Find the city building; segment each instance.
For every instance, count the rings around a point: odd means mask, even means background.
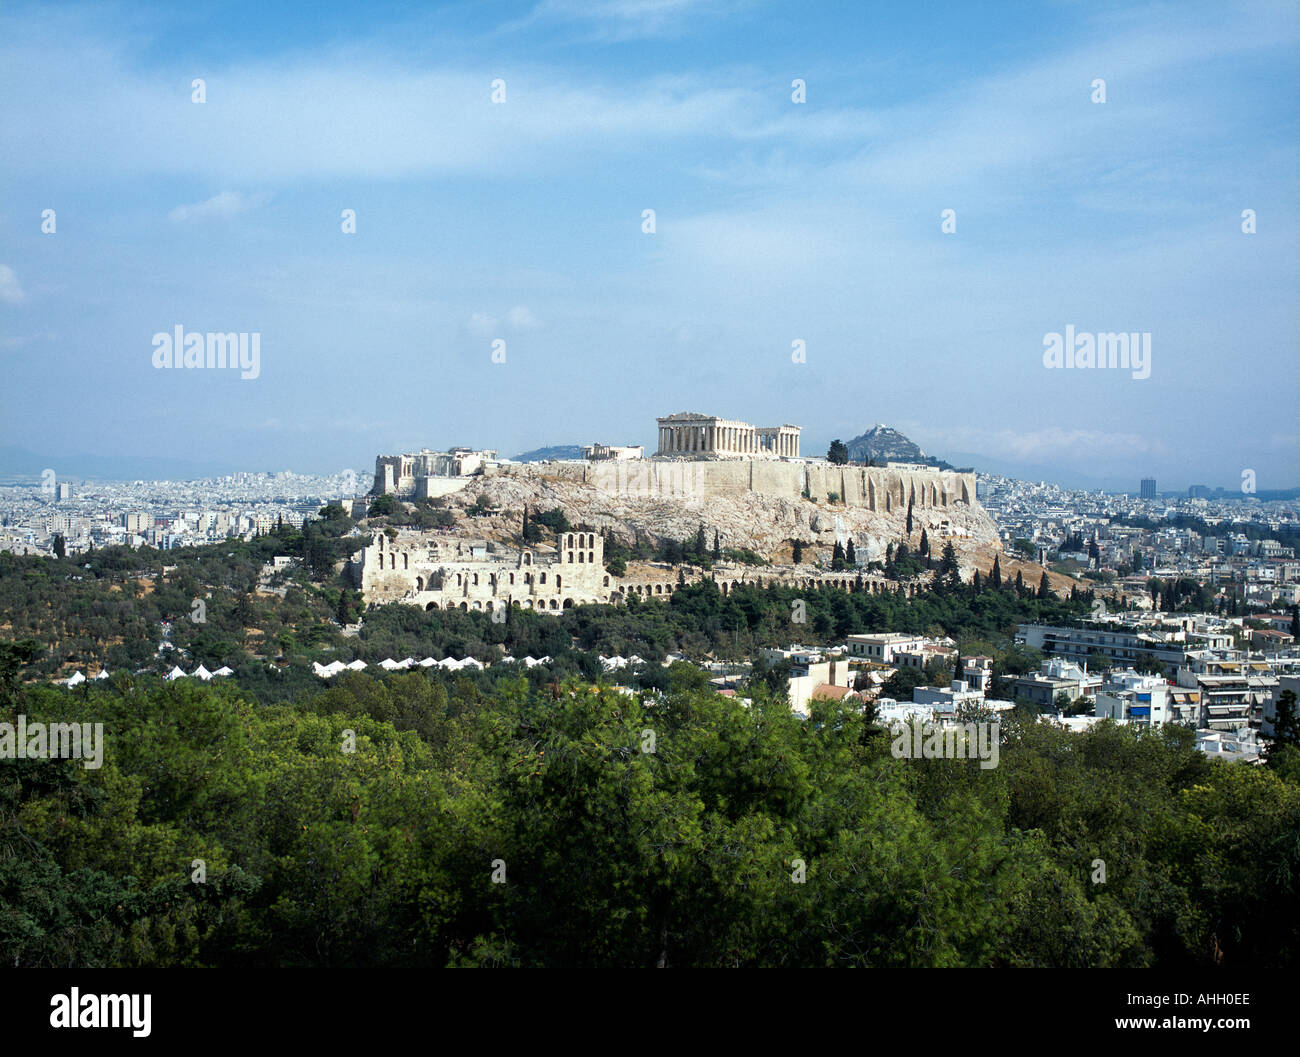
[[[882,664],[894,664],[897,653],[918,651],[929,641],[923,636],[894,633],[864,634],[849,635],[846,640],[851,657],[873,661]]]
[[[1096,693],[1095,716],[1142,725],[1157,726],[1171,721],[1168,697],[1168,684],[1158,676],[1142,675],[1131,670],[1111,672],[1107,682]]]

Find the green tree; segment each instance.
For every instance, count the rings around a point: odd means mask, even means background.
[[[832,441],[828,450],[826,458],[829,463],[836,465],[844,465],[848,463],[849,459],[848,447],[838,438]]]

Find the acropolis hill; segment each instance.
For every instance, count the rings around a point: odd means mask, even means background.
[[[640,457],[640,449],[593,446],[590,450],[619,453],[608,457],[567,462],[504,463],[491,451],[424,452],[377,458],[374,492],[411,500],[438,498],[457,515],[457,533],[514,548],[524,508],[536,513],[560,507],[573,525],[622,539],[692,539],[701,527],[723,547],[749,549],[773,563],[760,574],[752,568],[737,574],[743,579],[796,580],[804,567],[791,567],[791,540],[801,540],[807,565],[828,559],[832,543],[853,538],[859,562],[883,561],[887,545],[905,538],[908,507],[912,508],[911,546],[915,548],[924,529],[935,552],[951,539],[965,566],[998,543],[995,525],[976,500],[974,475],[913,465],[889,466],[836,465],[799,456],[799,426],[760,428],[702,415],[682,414],[660,419],[660,449],[650,458]],[[368,598],[447,604],[446,586],[431,594],[431,581],[461,589],[454,577],[465,576],[467,598],[474,588],[472,565],[463,565],[464,546],[454,560],[441,554],[455,542],[446,533],[404,533],[394,548],[376,543],[357,572]],[[571,574],[583,572],[582,548],[578,545],[565,592],[580,585],[598,600],[625,595],[637,577],[664,579],[671,574],[629,567],[627,582],[587,583]],[[521,552],[511,559],[517,587],[527,582],[532,593],[541,589],[540,572],[526,582],[526,561],[550,561],[542,547],[531,560]],[[489,599],[503,575],[509,590],[511,568],[482,574]]]

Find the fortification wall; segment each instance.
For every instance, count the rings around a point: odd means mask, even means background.
[[[613,496],[649,499],[661,498],[700,499],[743,496],[747,491],[795,501],[807,490],[814,502],[825,503],[834,494],[843,505],[885,512],[912,504],[916,509],[975,504],[975,474],[928,470],[905,470],[754,460],[698,461],[652,460],[533,464],[502,467],[503,474],[537,476],[586,484]]]

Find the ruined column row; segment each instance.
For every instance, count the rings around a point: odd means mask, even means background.
[[[745,425],[710,423],[680,424],[659,427],[658,452],[662,454],[764,454],[793,457],[799,456],[799,432],[793,428],[761,429]]]

